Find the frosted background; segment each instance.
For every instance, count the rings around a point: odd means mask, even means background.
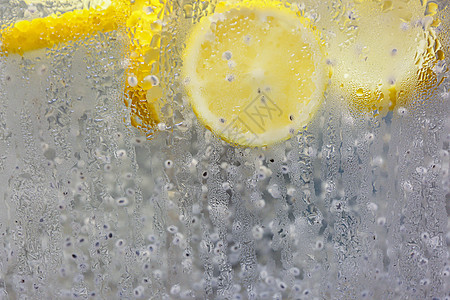
[[[167,81],[167,121],[151,141],[130,125],[129,110],[123,103],[124,77],[122,43],[115,33],[94,35],[85,40],[27,54],[0,58],[0,299],[335,299],[450,299],[450,280],[448,215],[449,209],[450,84],[448,79],[428,91],[413,94],[410,104],[383,117],[366,117],[347,110],[339,94],[329,93],[322,108],[308,129],[285,143],[266,149],[234,148],[219,140],[197,122],[178,83]],[[19,18],[28,8],[24,3],[2,1],[0,5],[3,22]],[[160,78],[172,78],[177,71],[176,54],[168,54],[167,63],[174,67]],[[182,14],[175,9],[166,14]],[[449,74],[439,73],[439,79]]]

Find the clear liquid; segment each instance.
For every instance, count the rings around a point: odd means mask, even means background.
[[[172,76],[179,72],[180,51],[162,52],[168,71],[158,73],[166,98],[160,105],[164,122],[151,139],[131,125],[130,110],[123,102],[126,66],[120,32],[110,32],[43,50],[1,58],[0,135],[0,193],[1,197],[0,222],[0,299],[140,298],[167,299],[427,299],[448,297],[449,287],[447,203],[449,192],[449,83],[443,71],[448,60],[435,66],[436,81],[423,89],[415,88],[405,104],[379,115],[359,113],[346,104],[349,96],[338,89],[330,89],[322,106],[307,129],[284,143],[262,149],[241,148],[228,145],[200,124],[187,103],[180,79]],[[187,33],[184,24],[191,24],[203,10],[192,4],[192,18],[173,18],[175,13],[166,12],[167,27],[162,36],[175,28],[179,35],[162,43],[178,49]],[[1,4],[9,21],[21,19],[29,7],[23,3]],[[327,9],[345,10],[338,1],[319,5],[307,4],[304,10],[325,19]],[[449,23],[443,19],[442,37]],[[440,16],[448,18],[448,9]],[[449,3],[441,1],[440,9]],[[178,7],[170,1],[167,7]]]

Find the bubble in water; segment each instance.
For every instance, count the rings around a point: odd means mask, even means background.
[[[117,199],[116,202],[118,206],[127,206],[129,204],[129,200],[125,197],[121,197]]]
[[[164,163],[164,167],[168,169],[172,168],[173,167],[173,163],[172,160],[166,160]]]
[[[397,110],[399,116],[403,116],[407,115],[408,112],[406,108],[404,107],[399,107]]]
[[[154,75],[149,75],[143,78],[144,82],[149,82],[153,87],[158,86],[160,82],[158,77]]]
[[[138,79],[134,76],[129,76],[127,80],[129,86],[132,87],[136,87],[138,84]]]
[[[232,82],[236,79],[235,78],[234,74],[227,74],[225,79],[227,80],[225,81]]]
[[[175,295],[179,294],[181,290],[181,289],[179,284],[175,284],[177,285],[173,285],[170,290],[170,294]]]
[[[222,54],[222,58],[225,60],[230,60],[232,58],[232,54],[231,51],[226,51]]]
[[[268,187],[268,191],[273,198],[281,198],[282,195],[278,185],[276,184],[274,184]]]

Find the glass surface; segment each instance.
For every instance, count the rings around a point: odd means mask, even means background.
[[[266,147],[247,147],[229,144],[205,127],[191,107],[183,66],[183,54],[191,31],[197,23],[212,16],[218,1],[171,1],[146,3],[141,9],[148,15],[158,11],[157,19],[130,26],[127,8],[112,18],[116,25],[97,31],[93,20],[77,37],[75,25],[62,31],[48,27],[62,39],[48,46],[15,53],[2,49],[0,68],[0,299],[403,299],[450,299],[450,281],[448,213],[449,207],[450,83],[448,79],[450,8],[448,1],[329,1],[283,2],[283,6],[313,21],[328,52],[327,64],[333,71],[317,112],[303,129],[295,132],[292,138]],[[389,32],[383,33],[378,13],[395,14],[398,5],[403,23],[416,28],[421,35],[431,25],[435,36],[427,36],[435,58],[419,71],[396,69],[421,78],[404,80],[404,93],[396,93],[397,102],[378,107],[366,104],[376,100],[365,94],[367,80],[379,76],[377,66],[370,66],[367,79],[349,59],[357,59],[346,52],[363,36],[366,44],[381,45],[398,42]],[[102,1],[15,1],[0,1],[2,36],[15,22],[92,9],[92,15],[113,5]],[[346,72],[362,83],[356,94],[342,88]],[[45,29],[25,30],[19,45]],[[354,10],[365,2],[374,3],[374,9],[358,13]],[[359,51],[370,60],[380,53]],[[138,59],[132,52],[142,48],[145,55]],[[153,35],[144,43],[145,33],[149,27]],[[148,75],[146,88],[136,84]],[[71,18],[66,24],[78,24]]]

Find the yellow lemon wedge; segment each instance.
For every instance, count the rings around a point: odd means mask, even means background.
[[[334,24],[327,25],[331,32],[327,50],[334,65],[332,81],[338,85],[359,111],[364,111],[377,113],[390,111],[409,94],[416,86],[434,52],[438,50],[429,31],[429,26],[432,22],[432,16],[425,16],[425,7],[418,1],[399,0],[395,1],[363,0],[350,0],[348,10],[336,14],[333,19]],[[436,7],[432,6],[430,11],[434,12]]]
[[[161,17],[160,13],[164,5],[158,0],[137,0],[133,1],[125,0],[104,1],[96,0],[91,3],[91,9],[78,9],[62,14],[52,14],[46,17],[29,20],[22,20],[2,29],[0,33],[0,54],[5,55],[17,53],[21,55],[25,52],[48,47],[78,39],[99,31],[106,32],[120,29],[121,23],[126,26],[126,33],[129,43],[127,49],[128,62],[125,81],[125,104],[131,108],[131,124],[145,132],[154,130],[160,119],[155,103],[162,97],[162,92],[157,75],[160,68],[158,63],[159,57],[161,22]],[[27,4],[37,4],[38,0],[27,0]]]
[[[270,145],[288,139],[309,123],[322,101],[329,77],[329,73],[321,46],[314,30],[307,20],[298,16],[275,1],[247,1],[233,5],[222,3],[216,8],[216,13],[208,17],[204,17],[192,30],[188,38],[183,58],[183,73],[185,85],[192,107],[199,120],[214,133],[231,144],[254,147]]]
[[[125,18],[127,10],[125,8],[123,1],[116,1],[114,5],[111,5],[104,9],[93,8],[87,9],[79,9],[62,14],[52,14],[46,17],[29,20],[21,20],[1,30],[1,41],[0,48],[2,54],[6,55],[15,53],[22,54],[25,52],[47,47],[51,47],[57,44],[67,42],[87,35],[96,31],[102,31],[104,32],[116,30],[120,21]]]
[[[139,1],[133,2],[132,11],[126,22],[127,32],[130,42],[128,48],[129,63],[126,73],[127,74],[125,92],[126,97],[125,102],[132,109],[131,122],[133,126],[145,132],[155,129],[160,120],[159,110],[156,104],[163,94],[158,75],[160,73],[161,65],[159,61],[160,53],[161,38],[160,34],[162,25],[160,13],[164,5],[158,1]]]

